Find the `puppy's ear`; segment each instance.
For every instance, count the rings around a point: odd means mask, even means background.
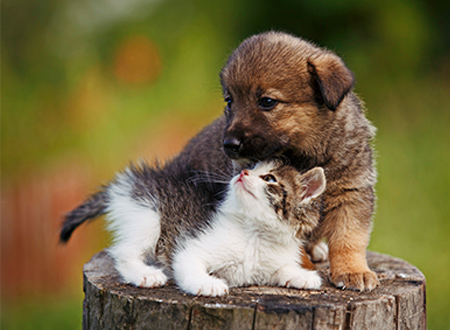
[[[340,58],[331,53],[323,53],[317,57],[311,58],[308,62],[308,69],[313,78],[313,81],[317,84],[318,90],[323,101],[329,109],[335,111],[347,93],[352,89],[354,82],[354,77],[352,72],[348,69]]]

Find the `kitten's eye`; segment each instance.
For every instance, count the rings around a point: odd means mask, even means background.
[[[228,110],[230,110],[231,106],[233,101],[232,101],[231,97],[227,97],[223,100],[227,103],[226,108]]]
[[[265,97],[264,97],[260,99],[259,104],[260,108],[263,110],[271,110],[279,103],[278,101],[271,98]]]
[[[275,177],[273,175],[269,174],[265,175],[262,175],[261,178],[265,181],[271,183],[275,183],[277,182]]]

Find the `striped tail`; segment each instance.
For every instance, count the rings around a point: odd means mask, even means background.
[[[96,193],[86,200],[78,207],[67,214],[66,215],[62,227],[60,234],[60,242],[64,243],[68,241],[72,234],[75,229],[86,221],[93,220],[101,215],[105,214],[107,205],[107,195],[104,189]]]

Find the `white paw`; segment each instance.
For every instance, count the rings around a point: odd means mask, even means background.
[[[222,296],[228,293],[228,286],[223,280],[212,277],[209,277],[209,279],[204,281],[201,285],[197,294],[199,295],[211,297],[220,296]]]
[[[163,286],[167,281],[168,280],[166,275],[165,275],[161,269],[157,269],[153,272],[149,272],[145,274],[141,275],[141,280],[139,285],[137,286],[150,288]]]
[[[142,269],[138,272],[125,274],[122,274],[126,282],[134,285],[140,287],[151,288],[163,286],[167,282],[168,278],[167,277],[162,270],[151,266],[143,265]]]
[[[321,242],[314,246],[311,252],[311,258],[313,262],[319,262],[328,260],[328,247],[327,243],[326,243],[322,241],[323,242]]]
[[[228,285],[223,280],[210,276],[188,283],[185,280],[185,284],[180,287],[185,291],[194,295],[198,295],[210,297],[222,296],[228,294]]]
[[[317,273],[316,271],[305,271],[287,281],[286,286],[287,287],[291,287],[299,289],[319,289],[322,283],[322,281],[320,277]]]

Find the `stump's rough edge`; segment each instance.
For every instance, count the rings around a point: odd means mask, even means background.
[[[119,275],[114,268],[113,260],[105,250],[96,254],[83,268],[85,296],[83,314],[83,329],[257,329],[271,328],[288,329],[293,327],[305,329],[359,329],[363,323],[366,329],[426,329],[426,284],[424,275],[415,267],[400,259],[369,251],[367,255],[369,266],[378,274],[381,284],[378,288],[371,292],[338,291],[327,279],[328,262],[316,265],[324,281],[321,290],[299,290],[276,287],[256,286],[240,288],[231,288],[229,296],[212,298],[191,296],[179,291],[173,283],[154,289],[138,288],[123,283]]]

